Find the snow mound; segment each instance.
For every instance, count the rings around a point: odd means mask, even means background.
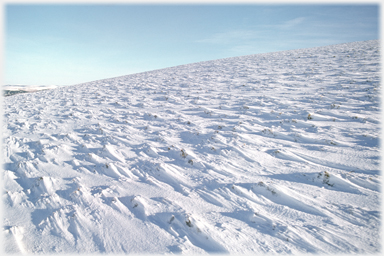
[[[10,253],[188,253],[376,253],[380,251],[380,149],[379,145],[380,123],[380,54],[378,41],[365,41],[331,46],[254,55],[197,63],[36,92],[19,94],[4,98],[3,153],[4,214],[3,227],[5,252]]]

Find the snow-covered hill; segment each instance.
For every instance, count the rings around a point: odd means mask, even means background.
[[[254,55],[203,62],[32,93],[20,94],[4,98],[3,151],[4,164],[3,225],[6,252],[52,253],[57,252],[202,253],[247,253],[251,252],[300,253],[375,253],[380,251],[380,106],[379,41],[367,41],[323,47]]]

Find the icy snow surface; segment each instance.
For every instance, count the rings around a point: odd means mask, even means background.
[[[3,149],[4,210],[3,230],[6,252],[52,253],[57,252],[202,253],[250,253],[376,253],[380,251],[380,106],[379,41],[365,41],[331,46],[238,57],[191,64],[32,93],[20,94],[4,98]]]

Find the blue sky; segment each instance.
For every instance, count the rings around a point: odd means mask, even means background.
[[[91,4],[87,5],[73,4],[8,4],[4,6],[4,73],[3,85],[69,85],[190,63],[236,56],[321,46],[349,42],[379,39],[379,6],[374,4],[366,5],[351,4],[333,5],[321,5],[277,4],[265,5],[251,4],[178,5],[174,4],[147,5],[127,4]]]

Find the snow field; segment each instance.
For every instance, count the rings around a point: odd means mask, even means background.
[[[63,252],[174,253],[374,253],[380,252],[380,151],[379,144],[380,108],[379,41],[367,41],[332,46],[246,56],[192,64],[32,93],[13,95],[4,99],[3,150],[4,160],[3,185],[5,252],[49,253]]]

